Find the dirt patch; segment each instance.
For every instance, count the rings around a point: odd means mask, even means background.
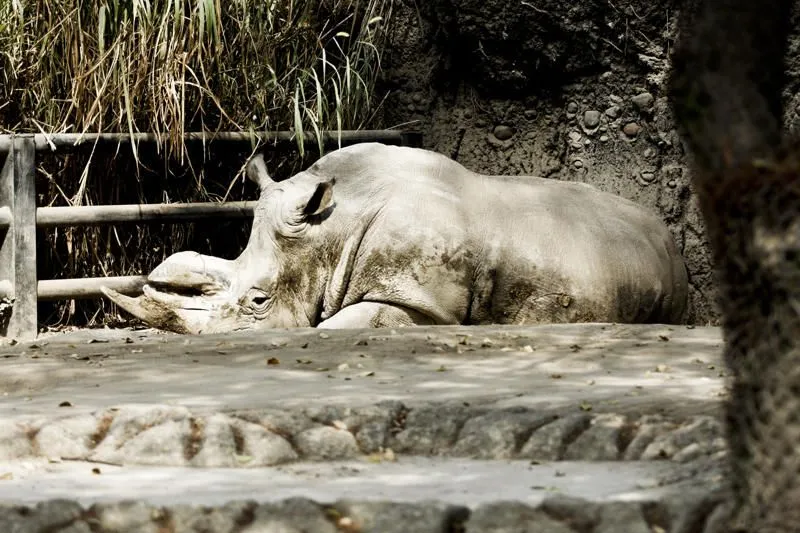
[[[205,433],[205,424],[203,420],[194,417],[190,417],[190,425],[191,431],[186,437],[184,443],[184,457],[189,461],[193,459],[201,450]]]
[[[116,416],[115,412],[109,411],[101,416],[97,427],[94,433],[89,437],[89,448],[92,449],[96,448],[106,437]]]

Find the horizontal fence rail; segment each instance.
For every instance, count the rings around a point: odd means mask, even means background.
[[[255,201],[128,205],[36,207],[35,170],[37,152],[70,152],[82,149],[100,147],[105,150],[116,145],[135,143],[152,143],[169,137],[150,133],[112,134],[42,134],[0,135],[0,279],[0,298],[12,303],[11,313],[0,322],[0,335],[31,339],[36,337],[38,329],[37,301],[98,298],[102,296],[101,286],[129,295],[140,295],[147,278],[143,275],[87,278],[38,280],[36,273],[36,229],[64,226],[84,226],[126,223],[178,223],[210,218],[221,219],[252,218],[257,205]],[[323,131],[321,138],[326,148],[365,142],[377,142],[407,146],[420,146],[423,140],[420,133],[393,130]],[[184,142],[248,144],[294,142],[297,138],[295,131],[245,133],[241,132],[187,133],[182,136]],[[305,144],[312,149],[318,145],[315,133],[305,132]]]
[[[37,293],[39,301],[54,301],[68,299],[90,299],[102,297],[101,287],[106,287],[127,295],[136,295],[141,294],[143,286],[147,281],[147,276],[119,276],[115,277],[89,278],[78,278],[43,280],[38,281],[37,288]]]
[[[150,133],[129,133],[43,134],[31,134],[35,150],[39,152],[66,152],[98,145],[108,145],[163,141],[167,140],[169,136]],[[321,132],[323,143],[326,147],[334,146],[340,143],[344,145],[365,142],[380,142],[386,144],[419,145],[420,133],[391,130],[347,130],[339,132]],[[294,142],[298,136],[292,131],[277,131],[273,132],[221,132],[217,133],[201,132],[189,132],[182,136],[183,142],[224,143],[246,144],[258,141],[265,143]],[[0,135],[0,156],[10,152],[14,135]],[[316,132],[304,132],[304,144],[312,148],[317,144]]]
[[[155,222],[160,223],[183,222],[209,218],[221,218],[225,219],[253,217],[257,201],[242,201],[239,202],[191,203],[123,205],[84,206],[46,207],[37,208],[36,221],[37,227],[78,226],[103,225],[120,223],[143,222]]]

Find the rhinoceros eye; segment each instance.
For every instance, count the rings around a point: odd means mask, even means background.
[[[248,304],[255,314],[260,314],[265,312],[269,307],[271,300],[270,296],[262,290],[253,288],[248,291]]]

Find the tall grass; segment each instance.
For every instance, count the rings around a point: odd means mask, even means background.
[[[2,73],[0,127],[19,132],[153,131],[170,135],[175,142],[185,130],[264,130],[289,126],[298,131],[361,126],[371,113],[371,99],[385,33],[383,29],[391,15],[392,0],[98,0],[0,0],[0,50]]]
[[[232,181],[242,162],[228,154],[188,147],[181,142],[185,131],[227,131],[294,130],[301,157],[312,144],[321,150],[320,131],[368,127],[379,98],[373,93],[394,0],[4,0],[0,0],[0,129],[4,132],[156,132],[164,136],[155,153],[144,146],[134,147],[132,155],[121,151],[113,159],[79,155],[40,158],[38,188],[40,205],[66,205],[209,200],[248,192],[241,181]],[[189,227],[163,227],[156,231],[146,228],[62,229],[47,236],[48,245],[40,248],[40,277],[78,277],[147,271],[170,252],[213,239],[206,233],[200,236]],[[286,172],[297,167],[297,158],[276,158],[272,164]],[[62,320],[76,314],[75,305],[60,309]],[[302,133],[311,131],[316,138],[306,139]]]

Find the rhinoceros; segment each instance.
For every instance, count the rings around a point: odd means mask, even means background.
[[[234,261],[185,251],[173,254],[150,273],[141,296],[134,299],[104,287],[103,293],[115,303],[153,327],[181,333],[206,333],[281,327],[355,328],[469,324],[521,324],[567,322],[681,323],[684,319],[687,303],[687,271],[666,224],[637,204],[586,184],[534,177],[481,175],[443,155],[418,148],[362,143],[329,152],[307,169],[281,182],[271,180],[262,156],[256,155],[248,162],[246,174],[261,187],[248,244]]]

